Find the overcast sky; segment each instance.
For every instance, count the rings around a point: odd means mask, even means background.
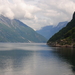
[[[56,25],[60,22],[66,21],[70,21],[72,17],[72,15],[75,10],[75,0],[0,0],[0,14],[4,15],[5,16],[11,18],[9,19],[13,19],[15,18],[20,20],[26,24],[34,29],[39,30],[37,29],[42,29],[40,28],[48,25]]]

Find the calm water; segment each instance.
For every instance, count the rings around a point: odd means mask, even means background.
[[[27,43],[0,43],[0,75],[75,75],[75,50],[71,48],[59,48],[55,47],[57,48],[47,46],[46,44],[42,43],[41,44],[39,43],[35,44],[37,43],[25,44]]]

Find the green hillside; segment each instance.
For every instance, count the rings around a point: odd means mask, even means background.
[[[46,42],[46,39],[44,37],[37,33],[31,28],[26,25],[20,21],[15,19],[11,20],[6,17],[5,17],[1,15],[0,18],[0,42],[36,42],[37,43],[42,42]]]
[[[62,28],[60,31],[55,34],[49,39],[47,43],[53,42],[57,42],[59,44],[71,44],[75,42],[75,12],[74,12],[72,20],[68,23],[66,27]]]

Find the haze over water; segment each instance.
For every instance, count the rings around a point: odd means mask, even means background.
[[[75,49],[67,48],[50,47],[48,46],[44,43],[0,43],[0,75],[75,75]]]

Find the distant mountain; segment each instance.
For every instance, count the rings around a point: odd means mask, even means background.
[[[66,27],[62,28],[60,31],[55,34],[49,39],[47,43],[48,43],[48,44],[53,42],[57,42],[57,44],[63,45],[67,45],[65,44],[70,45],[75,47],[75,12],[74,12],[72,20],[68,23]]]
[[[11,20],[11,19],[8,18],[1,15],[0,16],[0,42],[46,42],[47,40],[41,35],[37,33],[31,28],[27,26],[27,25],[16,19]]]
[[[37,30],[37,34],[38,33],[42,35],[46,38],[48,39],[54,35],[54,34],[67,25],[68,22],[66,21],[64,22],[60,22],[57,26],[49,25],[51,26],[46,26],[39,30]]]

